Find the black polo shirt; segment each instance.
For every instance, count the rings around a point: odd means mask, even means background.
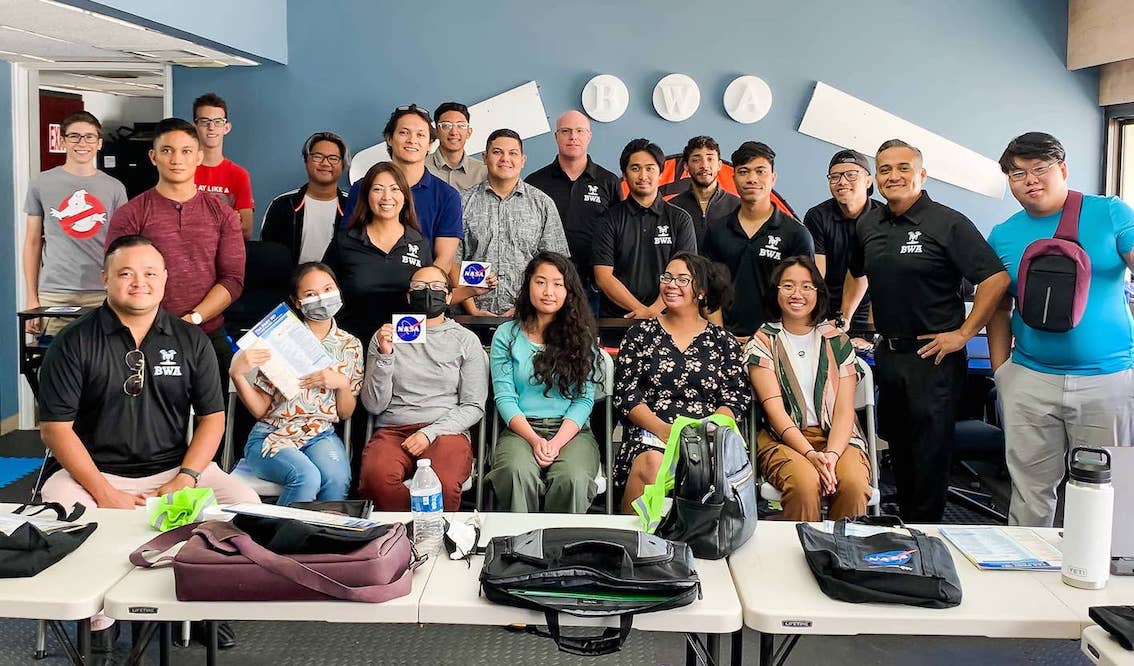
[[[963,277],[976,284],[1005,269],[1000,259],[972,222],[960,212],[933,201],[925,191],[905,214],[895,216],[887,206],[879,206],[859,218],[856,229],[859,242],[852,253],[849,269],[854,276],[868,276],[873,297],[874,321],[878,332],[887,337],[913,338],[919,335],[956,330],[966,318],[961,289]]]
[[[572,258],[585,284],[593,281],[592,261],[591,257],[594,232],[599,220],[609,207],[621,200],[621,184],[618,176],[593,162],[588,154],[586,168],[575,181],[570,180],[561,167],[557,158],[547,165],[529,175],[525,181],[548,195],[555,203],[562,223]]]
[[[363,226],[337,230],[323,260],[336,271],[344,305],[335,319],[340,327],[360,338],[365,345],[377,329],[390,320],[393,314],[407,310],[406,293],[413,273],[433,262],[431,247],[420,232],[408,227],[404,228],[403,235],[387,253],[372,243]]]
[[[734,212],[740,207],[741,201],[739,197],[725,190],[718,184],[703,212],[692,188],[668,200],[670,204],[682,208],[690,215],[694,225],[698,247],[703,247],[705,234],[709,226]]]
[[[600,221],[595,232],[592,257],[595,266],[612,266],[616,277],[642,304],[650,305],[657,299],[659,292],[659,277],[673,255],[681,251],[697,252],[697,247],[693,223],[688,213],[665,202],[659,192],[649,208],[644,208],[631,197],[612,206]],[[628,312],[603,295],[599,315],[605,317],[618,317]]]
[[[804,226],[777,207],[773,207],[773,213],[752,237],[748,237],[738,220],[739,211],[735,211],[710,227],[707,232],[701,254],[725,265],[731,273],[735,293],[733,304],[723,312],[726,327],[737,336],[749,336],[767,320],[766,295],[771,286],[771,275],[777,265],[784,259],[798,255],[813,255],[812,237]]]
[[[62,330],[46,352],[40,374],[40,420],[50,422],[73,422],[73,428],[101,472],[133,478],[148,476],[180,467],[186,452],[190,405],[199,417],[225,410],[215,353],[207,336],[199,329],[159,309],[154,323],[138,347],[145,356],[143,392],[134,398],[126,394],[123,387],[132,370],[126,363],[126,354],[136,348],[130,331],[106,303]],[[51,474],[61,467],[52,459]]]
[[[857,218],[847,218],[833,197],[807,210],[802,222],[812,236],[815,255],[825,255],[826,261],[825,281],[830,292],[830,306],[826,317],[833,318],[841,306],[844,283],[851,254],[857,242],[855,226],[857,220],[871,210],[886,204],[868,198],[863,210]],[[843,313],[854,325],[855,330],[861,330],[869,317],[870,293],[866,293],[856,313]]]

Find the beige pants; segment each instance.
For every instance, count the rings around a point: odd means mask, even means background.
[[[821,486],[818,472],[809,460],[789,446],[777,440],[767,430],[760,430],[757,437],[758,453],[758,467],[761,475],[783,493],[781,502],[786,520],[815,522],[821,518]],[[870,484],[871,472],[868,458],[865,452],[855,446],[847,446],[835,466],[836,488],[828,509],[828,518],[832,520],[865,514],[872,491]],[[823,430],[810,426],[801,432],[817,451],[824,452],[827,442]]]
[[[44,307],[65,306],[98,307],[105,301],[106,293],[101,292],[39,292],[40,305]],[[76,319],[72,317],[45,317],[41,319],[44,327],[44,334],[54,336],[65,326]]]

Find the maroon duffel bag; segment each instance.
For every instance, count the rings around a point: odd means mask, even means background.
[[[157,536],[133,552],[129,560],[136,566],[146,568],[172,561],[177,599],[181,601],[305,601],[342,600],[377,603],[407,595],[411,591],[413,571],[425,558],[416,558],[404,525],[397,523],[374,528],[374,539],[349,544],[344,552],[278,554],[257,543],[249,534],[230,522],[208,521],[186,525]],[[182,541],[187,542],[176,554],[151,561],[145,556],[163,553]]]

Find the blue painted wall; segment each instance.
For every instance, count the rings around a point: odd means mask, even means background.
[[[151,27],[166,33],[191,38],[196,37],[241,51],[258,61],[266,59],[280,63],[287,63],[286,18],[288,0],[194,0],[188,3],[163,0],[62,0],[69,4]]]
[[[829,0],[766,0],[744,3],[670,1],[650,4],[585,0],[563,4],[500,0],[479,13],[468,2],[377,3],[360,0],[288,1],[289,65],[217,70],[174,69],[175,110],[187,116],[192,97],[213,89],[228,100],[234,127],[226,142],[226,154],[251,170],[259,214],[274,195],[303,182],[299,146],[310,132],[327,128],[342,133],[355,151],[376,142],[391,107],[413,101],[431,107],[447,98],[475,102],[532,79],[538,82],[549,117],[578,104],[582,85],[596,73],[612,73],[626,81],[632,98],[627,114],[611,124],[594,123],[591,156],[615,171],[622,146],[632,137],[647,136],[673,154],[694,134],[714,135],[728,153],[746,138],[767,141],[777,152],[778,189],[800,213],[829,195],[823,175],[835,147],[795,131],[818,79],[995,159],[1013,135],[1040,128],[1058,135],[1069,149],[1072,186],[1097,192],[1103,135],[1095,71],[1068,72],[1065,68],[1066,0],[956,0],[946,3],[852,3]],[[769,82],[775,98],[770,114],[755,125],[740,125],[727,118],[720,101],[727,83],[740,74],[755,74]],[[688,73],[700,84],[703,104],[695,115],[681,124],[664,121],[652,110],[651,93],[657,79],[670,72]],[[967,213],[985,232],[1017,208],[1010,195],[999,201],[931,180],[932,196]],[[556,151],[551,134],[528,141],[528,173],[549,161]]]
[[[0,419],[6,418],[18,412],[17,388],[18,384],[18,349],[15,288],[17,257],[14,238],[14,214],[13,187],[11,97],[11,65],[0,60],[0,220],[4,221],[0,226],[0,315]]]

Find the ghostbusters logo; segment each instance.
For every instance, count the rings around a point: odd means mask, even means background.
[[[51,217],[58,220],[63,230],[70,236],[77,239],[86,239],[95,235],[107,224],[107,214],[101,202],[93,195],[80,188],[59,204],[59,209],[51,208],[49,212]]]

